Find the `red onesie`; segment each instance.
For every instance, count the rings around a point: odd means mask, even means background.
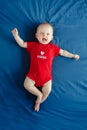
[[[52,80],[51,69],[52,71],[52,62],[55,56],[58,56],[60,49],[59,47],[51,43],[48,44],[44,44],[46,45],[36,42],[27,42],[27,50],[30,55],[30,68],[28,73],[27,76],[33,80],[34,82],[35,80],[35,86],[42,86],[42,85],[50,80]]]

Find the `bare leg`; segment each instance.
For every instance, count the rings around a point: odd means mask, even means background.
[[[41,102],[41,103],[45,101],[49,95],[51,91],[52,83],[51,79],[50,81],[49,81],[43,85],[42,92],[43,92],[43,96]]]
[[[35,82],[31,79],[27,77],[26,78],[24,84],[25,89],[36,96],[37,96],[37,98],[35,102],[34,110],[37,111],[39,111],[40,106],[43,94],[34,86]]]

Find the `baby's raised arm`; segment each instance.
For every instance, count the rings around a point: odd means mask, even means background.
[[[12,31],[12,33],[14,37],[14,38],[19,46],[25,48],[27,48],[27,42],[24,42],[20,37],[18,34],[18,32],[17,28],[14,28]]]

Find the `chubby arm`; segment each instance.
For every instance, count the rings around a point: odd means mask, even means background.
[[[80,56],[76,54],[73,54],[65,50],[61,49],[60,50],[59,54],[62,56],[70,58],[73,58],[77,60],[81,57]]]
[[[24,42],[20,37],[18,34],[18,32],[17,28],[14,28],[12,31],[12,33],[14,37],[14,38],[19,46],[25,48],[27,48],[27,42]]]

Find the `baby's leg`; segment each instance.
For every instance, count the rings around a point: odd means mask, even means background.
[[[35,95],[36,97],[37,95],[37,98],[35,104],[35,109],[34,107],[35,111],[36,111],[40,110],[39,109],[42,98],[43,95],[42,94],[34,85],[36,83],[31,79],[27,77],[26,78],[24,82],[24,86],[27,91]]]
[[[51,91],[52,83],[51,79],[50,81],[49,81],[43,85],[42,89],[43,95],[41,103],[45,101],[49,95]]]

